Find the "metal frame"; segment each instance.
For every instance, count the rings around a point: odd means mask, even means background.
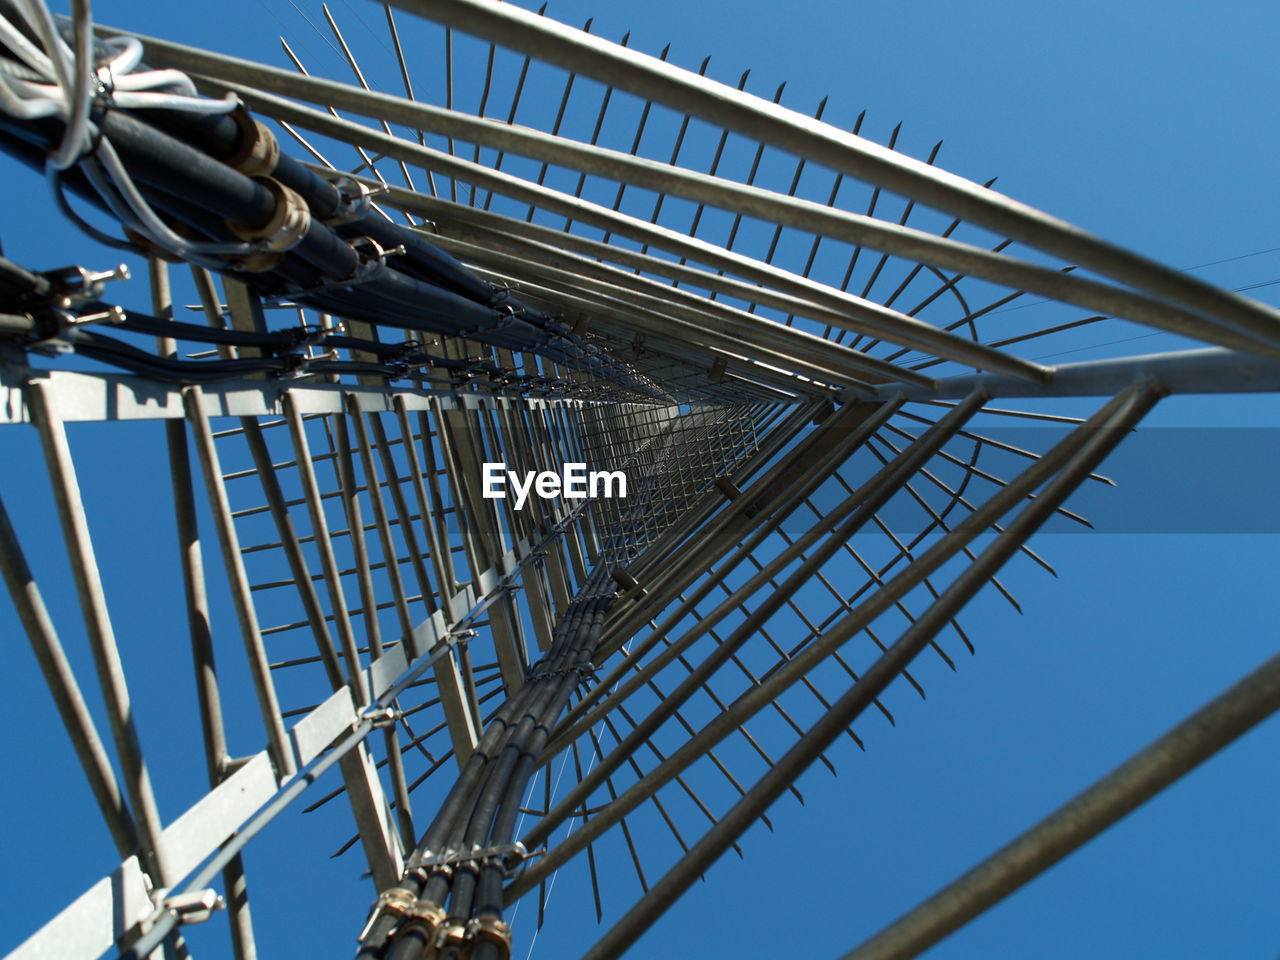
[[[307,229],[248,281],[227,266],[221,294],[203,259],[192,267],[207,330],[175,323],[168,268],[151,258],[153,326],[124,323],[126,334],[159,330],[154,361],[119,361],[131,373],[31,369],[26,352],[56,344],[94,357],[126,354],[84,326],[102,290],[53,298],[56,279],[7,266],[5,282],[23,288],[0,311],[17,334],[0,346],[0,424],[39,431],[121,773],[118,780],[8,516],[0,503],[0,568],[122,862],[10,956],[183,955],[180,926],[209,918],[222,874],[237,958],[255,956],[240,848],[329,767],[338,765],[345,793],[377,894],[359,957],[510,956],[504,906],[537,890],[540,921],[550,877],[585,852],[598,920],[611,886],[598,875],[595,846],[618,828],[644,892],[585,956],[618,957],[770,807],[842,736],[867,709],[899,675],[924,694],[909,666],[928,647],[954,668],[941,639],[967,604],[988,584],[1018,605],[995,575],[1027,545],[1163,395],[1280,390],[1278,311],[1146,260],[988,189],[823,122],[730,86],[530,13],[484,0],[397,0],[395,7],[445,24],[446,106],[415,100],[391,7],[386,13],[407,96],[373,91],[334,17],[324,13],[357,85],[314,78],[288,47],[296,74],[144,37],[149,64],[188,71],[205,92],[231,92],[296,139],[317,163],[270,159],[268,172],[309,185]],[[153,797],[63,424],[163,419],[210,792],[166,826]],[[1280,707],[1275,660],[853,954],[857,958],[915,956]],[[986,341],[977,321],[1025,291],[1186,336],[1210,347],[1049,366],[1009,348],[1098,318]],[[503,459],[526,465],[574,461],[630,473],[627,500],[533,501],[525,511],[480,495],[481,465]],[[229,756],[214,651],[211,608],[235,610],[268,748],[246,759]],[[980,420],[999,398],[1108,398],[1050,450],[1022,451],[983,436]],[[191,179],[168,212],[212,231],[199,207],[205,172],[226,194],[263,199],[263,184],[164,129],[147,135],[191,161]],[[491,42],[478,117],[453,107],[453,29]],[[513,125],[532,60],[568,71],[550,130]],[[231,591],[215,599],[205,579],[188,442],[194,446]],[[486,116],[497,44],[526,55],[506,123]],[[560,134],[579,76],[605,84],[589,143]],[[645,107],[630,148],[599,142],[614,90],[641,97]],[[318,315],[296,344],[283,343],[263,275],[280,268],[287,308]],[[654,104],[683,117],[668,160],[641,155],[641,134]],[[720,143],[708,173],[678,163],[691,124],[708,124]],[[822,241],[852,250],[842,284],[809,276]],[[756,147],[745,184],[716,172],[731,134]],[[755,182],[766,147],[796,156],[788,185]],[[644,829],[668,832],[681,850],[645,875]],[[356,148],[361,165],[344,179],[306,135]],[[806,163],[837,174],[825,203],[798,191]],[[774,262],[782,237],[813,239],[802,271]],[[744,217],[772,228],[760,254],[734,249]],[[958,218],[941,232],[906,225],[916,202]],[[836,203],[844,177],[871,185],[865,214]],[[698,234],[707,210],[735,215],[727,243]],[[411,811],[412,791],[443,768],[453,785]],[[666,197],[698,205],[691,231],[663,219]],[[970,276],[1008,291],[975,309],[962,289]],[[909,264],[890,296],[870,295],[891,257]],[[882,254],[860,294],[849,287],[863,249]],[[915,505],[922,530],[895,531],[889,506]],[[651,217],[623,209],[626,189],[656,193]],[[192,348],[240,373],[203,381]],[[909,201],[896,222],[876,213],[882,189]],[[374,204],[401,215],[408,227],[357,219]],[[36,315],[59,304],[55,336],[35,337]],[[102,136],[124,142],[134,121],[109,114]],[[553,794],[551,772],[573,758],[573,785]],[[1019,458],[1017,470],[978,464],[985,450]],[[876,646],[870,668],[854,671],[851,644]],[[405,269],[372,234],[399,240]],[[380,130],[338,116],[338,109],[378,119]],[[427,195],[416,191],[410,165],[427,169]],[[518,157],[539,167],[536,177],[510,172]],[[354,217],[371,235],[343,233]],[[534,216],[565,217],[563,231]]]

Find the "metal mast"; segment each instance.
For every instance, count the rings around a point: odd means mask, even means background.
[[[0,503],[0,563],[12,601],[120,858],[120,867],[72,898],[10,956],[186,956],[191,926],[224,911],[235,957],[257,956],[242,849],[292,802],[349,806],[377,899],[352,926],[361,960],[512,956],[511,909],[522,901],[541,916],[557,870],[584,862],[600,932],[586,957],[618,957],[789,791],[871,712],[893,718],[881,695],[896,681],[924,693],[911,665],[972,646],[958,615],[983,591],[1018,604],[997,576],[1009,562],[1049,565],[1028,543],[1050,519],[1079,520],[1067,503],[1162,398],[1172,394],[1280,391],[1280,313],[1142,257],[976,183],[868,139],[765,99],[629,48],[492,0],[405,0],[378,8],[391,60],[363,64],[327,6],[320,13],[352,80],[323,79],[286,43],[287,66],[264,65],[96,24],[85,0],[63,19],[33,1],[0,5],[0,148],[46,175],[61,211],[99,241],[145,259],[149,306],[121,308],[126,270],[39,270],[0,260],[0,433],[35,433],[53,503],[41,540],[61,535],[78,605],[48,598],[14,502]],[[158,419],[168,474],[154,529],[172,542],[165,582],[182,591],[186,616],[162,641],[189,646],[208,787],[176,817],[160,804],[131,704],[146,643],[107,603],[112,530],[90,524],[84,492],[93,457],[73,455],[81,423],[107,435]],[[1274,659],[849,956],[864,959],[914,956],[1079,846],[1280,707],[1280,659]],[[1046,342],[1072,344],[1119,319],[1186,338],[1185,350],[1057,366],[1031,359]],[[444,95],[415,93],[411,53],[427,36],[444,52]],[[1021,327],[990,315],[1027,294],[1061,305],[1061,322]],[[1005,442],[991,426],[1013,416],[1065,425],[1037,450]],[[1084,399],[1083,417],[1010,409],[1008,398]],[[85,635],[93,672],[75,669],[66,634]],[[308,788],[336,766],[328,794]]]

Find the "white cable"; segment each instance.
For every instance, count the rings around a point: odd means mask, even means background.
[[[6,18],[0,16],[0,38],[11,51],[42,76],[50,78],[54,76],[53,63],[47,55],[28,40],[26,36]]]
[[[116,56],[106,64],[107,69],[114,75],[123,75],[133,72],[141,62],[143,55],[143,47],[140,41],[133,37],[127,36],[116,36],[100,42],[102,46],[110,50],[117,50]]]
[[[17,91],[8,76],[0,76],[0,109],[10,115],[23,119],[36,119],[57,115],[59,111],[59,104],[50,98],[35,98],[23,96]]]
[[[145,92],[118,92],[112,97],[118,106],[128,109],[161,109],[178,110],[198,114],[224,114],[235,110],[240,102],[232,93],[222,100],[195,98],[147,91]]]
[[[90,0],[72,0],[74,19],[75,54],[73,84],[68,92],[69,115],[62,142],[46,163],[54,170],[62,171],[74,164],[86,150],[92,147],[89,130],[89,116],[94,94],[91,81],[94,65],[94,46]]]
[[[40,82],[44,81],[44,76],[24,63],[5,57],[0,57],[0,72],[8,76],[32,82]]]
[[[62,39],[47,7],[43,0],[16,0],[20,11],[24,13],[29,24],[33,27],[44,46],[46,55],[51,59],[54,73],[59,84],[65,91],[73,86],[74,54]]]
[[[252,251],[253,245],[243,242],[219,243],[203,243],[190,241],[177,234],[162,221],[139,192],[109,141],[104,139],[100,144],[96,155],[115,187],[145,228],[143,232],[157,242],[186,259],[196,256],[205,256],[223,254],[245,254]]]
[[[67,168],[79,164],[104,203],[125,226],[184,259],[212,267],[226,266],[218,257],[251,253],[258,245],[244,242],[206,243],[183,238],[165,223],[138,189],[109,140],[102,136],[90,119],[94,97],[99,93],[97,64],[104,61],[105,80],[113,105],[126,109],[166,109],[202,114],[221,114],[236,109],[240,101],[232,94],[221,100],[201,98],[189,77],[178,70],[137,70],[143,61],[144,48],[136,38],[122,37],[94,43],[90,0],[72,0],[75,51],[63,40],[44,0],[14,0],[14,10],[41,39],[43,51],[28,39],[18,25],[0,15],[0,40],[27,68],[12,63],[0,68],[0,110],[23,120],[57,116],[67,123],[60,143],[46,158],[46,171],[52,183]]]
[[[160,69],[114,76],[114,89],[119,90],[142,90],[163,87],[178,87],[177,92],[193,98],[199,96],[195,86],[186,74],[174,69]]]

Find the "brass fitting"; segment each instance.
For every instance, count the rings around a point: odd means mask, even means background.
[[[269,176],[274,171],[280,156],[279,144],[272,131],[260,121],[250,115],[246,109],[241,108],[232,112],[231,116],[240,130],[240,143],[235,153],[223,161],[237,171],[251,177]]]
[[[415,928],[424,931],[424,940],[431,944],[438,928],[445,922],[446,914],[442,907],[430,901],[418,899],[413,892],[403,887],[393,887],[381,893],[374,905],[364,929],[358,937],[359,942],[363,942],[380,916],[389,915],[398,917],[398,924],[392,936],[399,937],[407,930]]]
[[[456,918],[450,918],[437,930],[435,944],[437,954],[451,947],[456,951],[455,955],[464,960],[469,954],[468,926],[463,920]]]
[[[512,938],[509,924],[500,919],[490,916],[482,916],[471,919],[467,926],[467,937],[474,942],[490,942],[498,948],[499,954],[499,960],[509,960],[512,949]]]
[[[306,234],[311,224],[311,214],[306,201],[296,192],[270,177],[254,176],[254,180],[268,190],[276,200],[274,212],[265,223],[257,226],[249,226],[228,220],[224,221],[233,235],[242,240],[261,243],[262,248],[243,257],[238,261],[246,271],[263,272],[274,268],[286,252],[298,244]]]
[[[422,940],[428,944],[433,943],[441,928],[446,922],[447,916],[443,908],[434,902],[417,900],[411,910],[405,914],[405,921],[397,930],[395,935],[397,938],[412,930],[422,930]]]

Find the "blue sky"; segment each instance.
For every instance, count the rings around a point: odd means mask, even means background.
[[[774,834],[756,826],[745,837],[745,863],[729,854],[634,951],[634,956],[681,955],[682,937],[724,956],[837,955],[940,886],[1191,711],[1276,650],[1271,583],[1280,543],[1274,535],[1165,535],[1048,535],[1037,548],[1059,569],[1057,581],[1028,564],[1011,566],[1003,578],[1023,603],[1024,616],[983,598],[964,618],[978,650],[954,675],[934,673],[923,705],[900,695],[897,728],[865,723],[865,754],[844,743],[834,754],[839,778],[816,766],[802,781],[807,806],[785,797],[773,812]],[[827,119],[846,126],[866,108],[864,134],[881,141],[902,120],[899,148],[921,158],[944,137],[938,164],[1011,195],[1170,264],[1199,268],[1197,274],[1232,288],[1280,281],[1274,108],[1280,83],[1274,64],[1280,18],[1273,5],[944,3],[707,4],[553,2],[547,13],[575,25],[595,15],[594,31],[654,54],[672,40],[672,61],[693,68],[711,53],[711,76],[730,82],[752,67],[751,90],[768,95],[786,79],[785,104],[807,111],[830,94]],[[1264,726],[1001,906],[936,948],[933,957],[1275,957],[1279,951],[1280,838],[1274,820],[1280,723]],[[0,714],[10,732],[0,804],[10,823],[3,846],[1,950],[8,949],[117,862],[46,694],[7,603],[0,605],[0,631],[15,651],[0,683]],[[371,897],[353,858],[315,863],[345,830],[340,809],[323,817],[290,817],[250,855],[248,870],[263,956],[303,955],[281,940],[302,874],[323,892],[306,896],[300,936],[314,955],[344,955]],[[202,777],[197,741],[183,725],[195,711],[189,693],[161,678],[188,676],[178,597],[146,595],[131,577],[154,546],[145,536],[109,566],[107,587],[121,636],[158,638],[134,674],[154,681],[134,691],[144,732],[173,723],[173,732],[152,735],[163,814],[170,820],[199,794],[174,774]],[[121,2],[94,8],[103,22],[280,64],[278,32],[303,45],[320,43],[289,3],[157,4]],[[54,224],[39,178],[19,170],[17,193],[0,219],[6,255],[34,267],[111,262],[112,256]],[[163,463],[82,429],[72,433],[78,458],[99,450],[105,465],[83,481],[90,518],[146,529],[148,505],[118,493],[143,488]],[[9,428],[0,489],[52,587],[63,580],[58,535],[35,521],[47,503],[33,430]],[[1149,422],[1172,426],[1279,426],[1280,412],[1272,398],[1166,400]],[[532,956],[570,956],[594,940],[595,928],[556,909],[584,902],[566,874]],[[332,8],[343,24],[381,21],[378,7],[339,0]],[[1178,478],[1135,476],[1159,498]],[[1139,345],[1110,344],[1063,359],[1083,359]],[[1170,347],[1163,335],[1140,342],[1143,353]],[[1274,304],[1277,286],[1260,286],[1250,293]],[[138,451],[161,449],[138,428]],[[131,301],[143,304],[146,285],[135,282]],[[86,659],[81,684],[93,686]]]

